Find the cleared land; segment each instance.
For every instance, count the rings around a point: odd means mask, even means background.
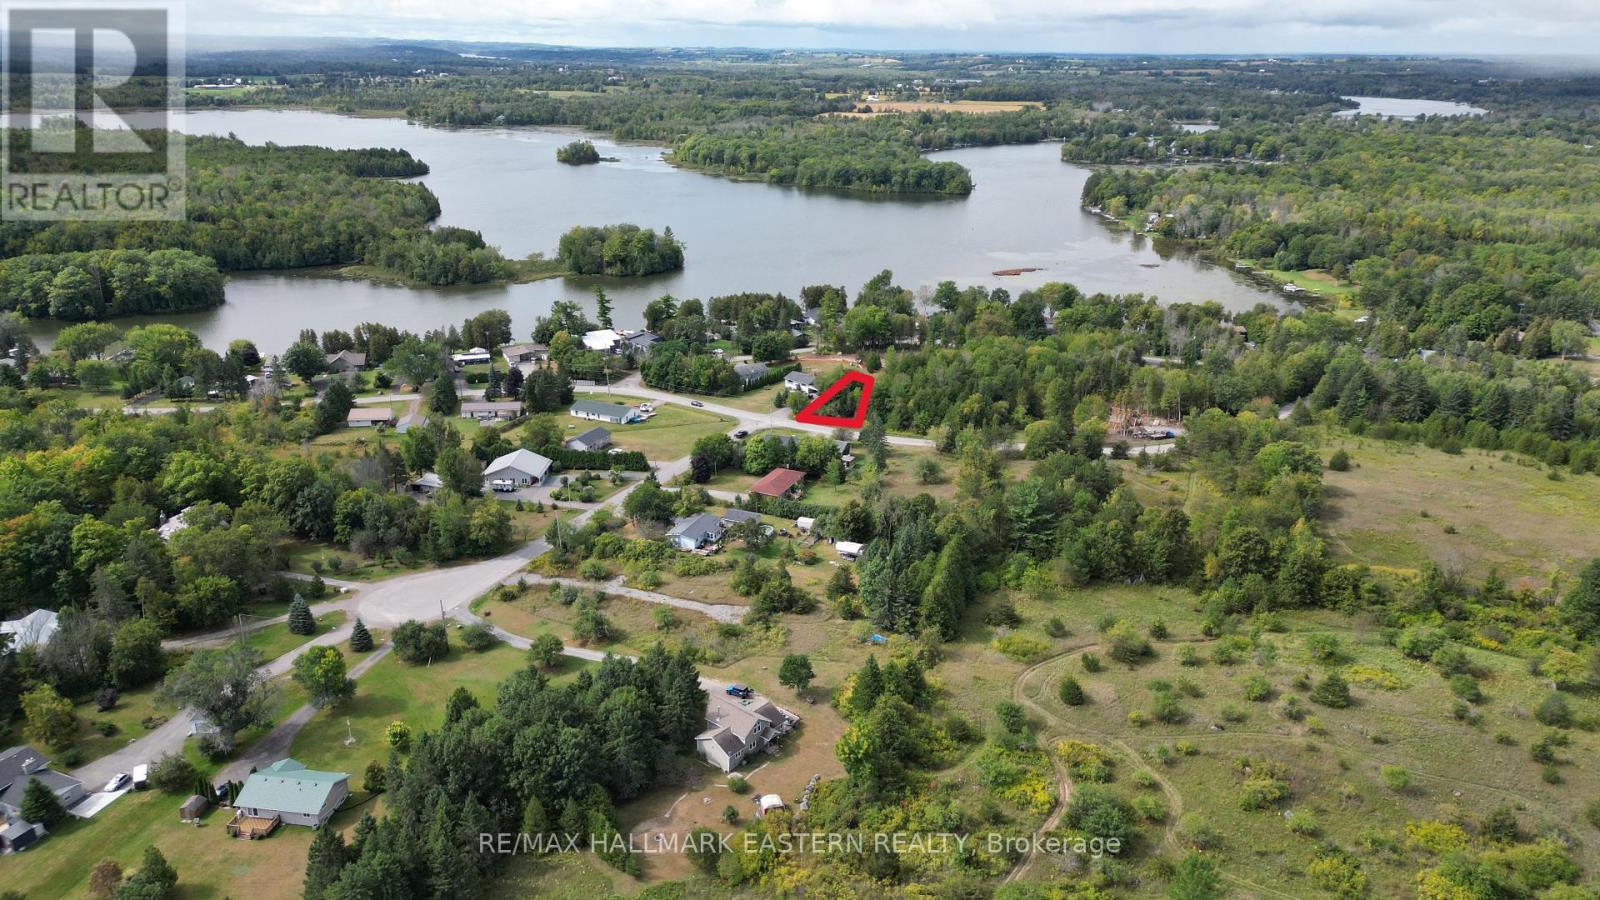
[[[627,425],[591,422],[564,415],[558,417],[573,435],[600,424],[611,432],[615,446],[624,450],[643,452],[649,459],[664,460],[676,459],[687,455],[695,442],[704,436],[725,432],[734,427],[735,422],[730,418],[676,404],[657,403],[655,415],[646,421]],[[622,394],[580,393],[574,397],[602,402],[635,405],[649,401],[645,399]]]

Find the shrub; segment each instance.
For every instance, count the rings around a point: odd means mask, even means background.
[[[413,664],[425,664],[444,658],[448,653],[448,635],[442,623],[424,624],[416,620],[408,620],[395,628],[393,635],[394,652],[402,661]]]
[[[1447,636],[1441,629],[1425,626],[1413,626],[1402,631],[1397,638],[1395,646],[1405,655],[1414,659],[1427,660],[1447,642]]]
[[[387,771],[384,765],[376,760],[370,760],[365,770],[362,788],[370,794],[381,794],[387,790]]]
[[[1320,682],[1313,689],[1310,695],[1311,700],[1322,705],[1334,708],[1344,708],[1350,706],[1352,701],[1348,685],[1337,672],[1331,672]]]
[[[1065,704],[1071,706],[1079,706],[1087,703],[1087,697],[1078,681],[1073,677],[1069,675],[1063,678],[1059,686],[1058,693],[1061,701]]]
[[[1164,802],[1158,797],[1149,795],[1141,795],[1132,800],[1133,809],[1144,819],[1153,823],[1158,823],[1166,820],[1168,812]]]
[[[1011,634],[996,638],[993,642],[993,647],[1006,656],[1014,660],[1025,662],[1042,658],[1049,654],[1050,647],[1037,639],[1017,634]]]
[[[1535,717],[1540,723],[1554,727],[1569,727],[1572,723],[1571,713],[1566,700],[1561,694],[1552,692],[1538,706],[1535,713]]]
[[[1292,721],[1300,721],[1306,717],[1306,711],[1299,698],[1293,695],[1288,695],[1280,704],[1279,711],[1284,717]]]
[[[1168,724],[1177,724],[1185,721],[1188,717],[1186,712],[1182,708],[1178,696],[1170,691],[1158,691],[1152,696],[1151,711],[1151,716],[1158,721]]]
[[[403,721],[395,720],[388,725],[385,732],[387,743],[394,749],[402,753],[408,752],[411,747],[413,738],[412,728]]]
[[[1337,661],[1341,654],[1341,645],[1339,639],[1334,635],[1323,633],[1318,633],[1310,636],[1306,639],[1305,646],[1311,657],[1318,662],[1329,663]]]
[[[1392,790],[1398,793],[1403,793],[1409,790],[1412,784],[1411,776],[1407,770],[1398,766],[1387,765],[1380,768],[1380,776],[1384,783]]]
[[[1012,603],[1006,600],[998,600],[985,614],[983,620],[985,624],[994,627],[1018,627],[1022,622],[1022,618]]]
[[[1046,633],[1050,636],[1056,638],[1062,638],[1068,636],[1069,632],[1063,621],[1058,617],[1051,617],[1045,624]]]
[[[1072,740],[1061,740],[1056,743],[1055,750],[1075,782],[1092,783],[1108,783],[1114,779],[1114,758],[1103,748],[1094,744]]]
[[[1126,623],[1119,623],[1107,633],[1110,646],[1107,652],[1109,657],[1125,665],[1133,666],[1152,654],[1150,643],[1135,631],[1132,626]]]
[[[1164,640],[1170,635],[1169,628],[1162,618],[1157,618],[1151,621],[1148,630],[1149,635],[1152,639],[1159,640]]]
[[[733,775],[728,779],[728,787],[733,793],[742,795],[750,792],[750,786],[747,780],[741,776]]]
[[[1188,667],[1196,667],[1202,664],[1202,660],[1197,650],[1193,645],[1185,644],[1177,648],[1176,655],[1176,659],[1181,666]]]
[[[167,753],[158,758],[150,767],[149,778],[150,784],[159,790],[171,794],[186,794],[192,792],[198,776],[197,770],[186,757],[178,753]]]
[[[1330,853],[1319,857],[1307,865],[1306,872],[1313,882],[1322,889],[1348,900],[1367,896],[1369,889],[1368,877],[1358,864],[1342,853]]]
[[[1123,800],[1097,786],[1089,785],[1074,791],[1064,815],[1066,823],[1091,838],[1100,838],[1106,841],[1115,840],[1125,847],[1135,831],[1132,821],[1134,813]]]
[[[1099,672],[1102,668],[1100,659],[1096,654],[1090,653],[1085,653],[1081,658],[1081,665],[1086,672],[1093,673]]]
[[[1243,688],[1243,695],[1246,700],[1253,702],[1265,702],[1271,699],[1273,693],[1271,683],[1263,675],[1254,675],[1246,679]]]
[[[1472,676],[1465,674],[1457,674],[1451,676],[1449,680],[1450,689],[1458,698],[1469,703],[1478,703],[1482,701],[1483,695],[1477,682]]]
[[[1327,465],[1330,470],[1341,472],[1348,471],[1350,467],[1350,456],[1343,448],[1335,450],[1330,457]]]
[[[486,651],[498,643],[499,639],[487,625],[480,623],[474,623],[463,628],[460,633],[461,643],[466,649],[476,652]]]
[[[610,578],[611,572],[608,566],[600,560],[591,558],[583,562],[578,569],[578,573],[581,578],[591,581],[604,581]]]

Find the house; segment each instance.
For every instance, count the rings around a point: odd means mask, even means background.
[[[569,449],[579,451],[596,451],[605,449],[612,444],[612,437],[610,432],[602,427],[594,427],[566,441],[565,446]]]
[[[724,772],[731,772],[748,759],[766,748],[775,740],[792,730],[799,720],[798,716],[759,696],[741,699],[713,691],[709,696],[706,713],[707,729],[695,738],[697,749],[704,759]]]
[[[801,391],[814,398],[819,392],[814,375],[800,371],[795,371],[786,375],[783,381],[784,387],[789,390]]]
[[[624,335],[613,329],[598,329],[584,334],[582,339],[585,348],[592,351],[608,353],[617,352],[624,341]]]
[[[549,347],[541,343],[531,342],[506,345],[500,351],[508,366],[516,366],[523,363],[538,362],[548,359]]]
[[[508,401],[478,401],[464,402],[460,404],[460,417],[474,419],[480,421],[492,421],[513,419],[522,415],[522,402],[517,400]]]
[[[409,482],[409,487],[413,492],[431,494],[443,487],[442,479],[435,472],[426,472]]]
[[[262,820],[318,828],[337,811],[349,794],[349,774],[311,770],[292,758],[285,758],[249,776],[234,803],[237,812],[229,827],[230,834],[252,836]]]
[[[393,409],[384,406],[380,407],[353,407],[347,415],[347,426],[353,428],[384,426],[393,426],[396,421],[396,415]]]
[[[774,469],[757,481],[750,489],[751,494],[774,498],[797,497],[799,493],[798,487],[805,477],[806,473],[802,471],[780,467]]]
[[[170,540],[171,537],[189,527],[186,517],[192,507],[185,507],[176,514],[161,521],[157,529],[158,535],[162,541]]]
[[[396,433],[400,434],[404,434],[413,428],[418,428],[425,427],[429,420],[426,415],[419,412],[417,413],[409,413],[399,418],[395,426]]]
[[[44,834],[44,825],[29,823],[19,819],[11,822],[0,821],[0,853],[10,853],[21,852],[39,840]],[[7,360],[0,360],[1,364]]]
[[[852,561],[857,559],[864,550],[864,544],[855,542],[845,541],[836,541],[835,548],[841,559]]]
[[[553,462],[546,457],[525,449],[519,449],[503,455],[490,462],[483,474],[484,481],[508,480],[518,485],[536,485],[542,483]]]
[[[647,330],[625,332],[621,348],[641,356],[648,355],[655,345],[663,341],[659,336]]]
[[[21,809],[28,784],[36,779],[48,786],[65,807],[72,807],[84,798],[85,792],[81,781],[67,774],[50,769],[48,757],[31,746],[19,745],[0,753],[0,817],[13,822],[22,821]],[[17,834],[15,839],[30,840],[25,835]]]
[[[9,651],[17,651],[32,646],[36,646],[42,649],[51,639],[59,628],[58,616],[55,611],[39,609],[17,619],[0,622],[0,634],[10,635]]]
[[[721,540],[724,529],[722,521],[718,516],[708,513],[702,513],[694,516],[678,519],[667,535],[668,542],[678,549],[685,551],[696,551]]]
[[[491,363],[492,356],[486,348],[474,347],[464,352],[452,354],[451,360],[458,366],[481,365]]]
[[[729,507],[725,510],[721,517],[721,522],[726,526],[731,526],[738,523],[752,521],[759,524],[762,520],[761,514],[753,511]]]
[[[763,363],[752,362],[748,363],[737,364],[733,367],[736,374],[744,387],[749,388],[767,376],[770,368]]]
[[[367,354],[348,350],[337,352],[325,356],[328,371],[338,374],[348,374],[365,368],[367,361]]]
[[[638,421],[640,417],[638,408],[589,400],[579,400],[568,410],[573,417],[621,425]]]

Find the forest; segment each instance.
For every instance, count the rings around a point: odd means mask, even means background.
[[[681,269],[684,264],[684,249],[669,227],[659,234],[653,230],[630,224],[618,224],[599,227],[576,226],[562,235],[558,247],[558,259],[572,274],[630,277],[651,275]]]
[[[130,315],[176,312],[210,308],[223,302],[223,277],[212,260],[187,250],[97,250],[80,252],[26,254],[0,259],[0,310],[15,311],[29,317],[47,317],[65,320],[85,320]]]

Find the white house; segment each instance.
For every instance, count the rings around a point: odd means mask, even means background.
[[[710,513],[702,513],[697,515],[677,520],[667,535],[667,541],[679,550],[692,551],[701,549],[707,545],[720,541],[724,531],[722,518]]]
[[[613,329],[599,329],[585,333],[582,339],[586,349],[598,352],[615,352],[624,341],[624,335]]]
[[[174,515],[162,521],[158,526],[157,533],[161,540],[166,541],[189,526],[186,516],[191,507],[186,507]]]
[[[484,481],[509,480],[518,485],[536,485],[542,483],[553,461],[541,455],[525,449],[519,449],[503,455],[490,462],[483,474]]]
[[[347,426],[353,428],[384,426],[393,426],[396,421],[396,415],[393,409],[386,406],[379,407],[354,407],[347,413]]]
[[[855,542],[845,541],[836,541],[835,547],[840,557],[846,560],[856,560],[864,550],[864,544]]]
[[[589,400],[577,400],[568,412],[575,417],[595,421],[602,421],[619,425],[628,424],[639,420],[640,414],[638,408]]]
[[[784,387],[790,390],[801,391],[811,396],[816,396],[819,392],[816,383],[815,376],[801,371],[794,371],[785,376],[783,383]]]
[[[349,774],[311,770],[292,758],[285,758],[249,776],[234,803],[237,812],[231,831],[242,818],[273,820],[315,828],[321,826],[337,811],[349,794]]]
[[[0,634],[10,635],[9,650],[16,651],[33,646],[44,647],[59,629],[58,617],[55,611],[39,609],[17,619],[0,622]]]
[[[454,363],[461,366],[487,364],[491,361],[492,357],[490,353],[486,348],[474,347],[465,352],[453,354],[451,358]]]
[[[697,749],[704,759],[724,772],[731,772],[751,757],[768,747],[773,741],[792,730],[799,720],[798,716],[759,696],[743,699],[719,693],[710,693],[706,713],[707,729],[695,738]]]

